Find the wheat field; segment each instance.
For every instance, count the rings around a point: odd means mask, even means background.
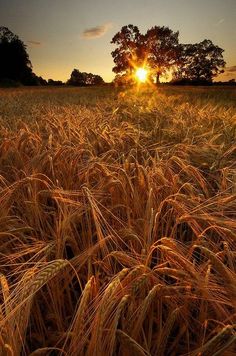
[[[173,355],[206,356],[219,355],[232,356],[236,353],[236,90],[231,88],[179,88],[163,86],[159,88],[121,89],[109,88],[21,88],[0,90],[0,318],[0,355],[7,356],[29,355],[108,356],[148,355],[163,356]]]

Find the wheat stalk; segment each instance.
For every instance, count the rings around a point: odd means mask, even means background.
[[[235,280],[235,277],[232,272],[230,272],[224,264],[219,260],[214,253],[205,247],[200,245],[199,246],[195,246],[195,247],[199,247],[203,252],[210,260],[216,271],[218,272],[225,284],[225,288],[228,289],[233,296],[233,302],[236,306],[235,302],[236,294]]]
[[[236,345],[236,337],[234,328],[230,325],[228,325],[222,329],[219,333],[200,348],[193,352],[189,354],[192,356],[196,356],[200,353],[204,354],[204,356],[212,356],[223,355],[223,351],[224,352],[232,346],[230,345]]]
[[[132,338],[124,332],[123,331],[118,329],[117,332],[117,336],[124,348],[128,348],[132,353],[138,356],[150,356],[150,354],[145,350]]]

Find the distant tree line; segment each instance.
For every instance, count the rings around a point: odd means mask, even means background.
[[[6,27],[0,27],[0,86],[7,86],[30,85],[36,86],[39,85],[43,86],[47,85],[54,86],[60,86],[65,84],[61,81],[57,81],[52,79],[46,80],[40,76],[37,76],[33,71],[31,62],[24,43],[20,40],[18,36],[14,34]],[[99,85],[104,83],[103,79],[98,75],[90,73],[81,72],[77,69],[74,69],[71,74],[70,78],[66,84],[76,86]]]
[[[104,81],[101,76],[97,75],[91,73],[81,72],[77,69],[74,69],[71,74],[71,76],[69,80],[67,82],[68,85],[77,86],[85,86],[100,85],[104,84]]]
[[[179,31],[175,32],[168,27],[155,26],[150,29],[144,34],[140,33],[138,27],[133,25],[122,26],[120,31],[113,37],[111,43],[116,45],[116,49],[111,53],[115,64],[113,70],[117,75],[116,80],[122,82],[131,82],[135,79],[133,74],[136,68],[145,66],[150,72],[150,76],[156,83],[160,83],[160,78],[171,72],[173,83],[187,83],[198,84],[211,83],[214,77],[224,72],[225,62],[223,56],[224,50],[216,45],[210,40],[205,40],[199,43],[191,44],[183,44],[179,43]]]

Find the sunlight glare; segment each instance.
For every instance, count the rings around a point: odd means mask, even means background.
[[[146,69],[142,68],[138,68],[136,72],[136,77],[141,83],[145,83],[147,79],[148,71]]]

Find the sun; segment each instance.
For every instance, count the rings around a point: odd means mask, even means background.
[[[148,71],[146,69],[142,68],[138,68],[136,71],[135,75],[138,80],[142,83],[145,83],[147,79]]]

